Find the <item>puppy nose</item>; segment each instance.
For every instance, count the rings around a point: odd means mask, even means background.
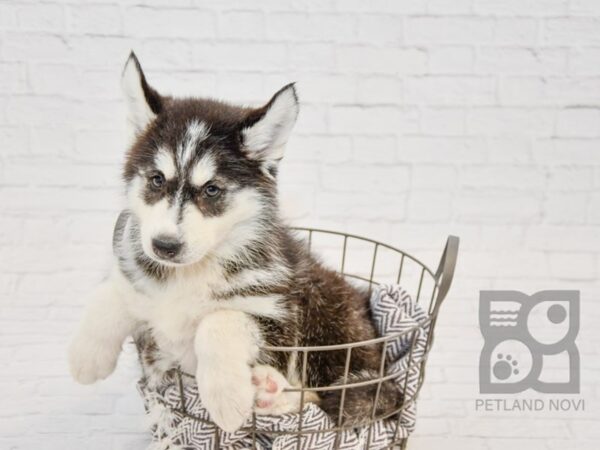
[[[178,255],[183,245],[177,238],[169,236],[164,235],[160,235],[152,240],[152,244],[153,250],[159,257],[167,259],[171,259]]]

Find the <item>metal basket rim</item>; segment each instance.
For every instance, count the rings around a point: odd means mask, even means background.
[[[313,232],[329,234],[340,236],[347,238],[352,238],[372,243],[378,246],[383,247],[401,254],[418,264],[430,274],[437,284],[436,274],[425,264],[420,260],[411,254],[385,243],[359,235],[337,231],[317,228],[303,227],[290,227],[291,230],[298,231],[305,231],[311,233]]]
[[[381,336],[376,338],[365,340],[339,344],[333,344],[321,346],[260,346],[261,349],[269,351],[277,351],[288,352],[292,351],[307,352],[330,351],[339,350],[377,344],[383,342],[387,342],[401,337],[414,332],[418,329],[423,329],[431,323],[431,318],[427,316],[427,318],[418,322],[409,328],[400,332],[392,333],[385,336]]]

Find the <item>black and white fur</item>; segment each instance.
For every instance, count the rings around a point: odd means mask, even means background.
[[[123,88],[135,137],[127,156],[123,173],[127,195],[127,210],[120,218],[115,239],[117,257],[110,276],[92,293],[85,315],[70,348],[70,370],[77,381],[89,384],[112,374],[126,336],[135,336],[147,377],[158,379],[175,366],[196,375],[200,396],[213,421],[226,431],[237,430],[253,410],[260,414],[277,414],[298,410],[298,394],[281,391],[300,382],[298,355],[260,351],[262,345],[308,346],[347,343],[375,337],[366,294],[354,288],[335,273],[323,267],[288,230],[279,217],[277,195],[277,166],[300,109],[294,85],[286,85],[262,108],[245,108],[205,99],[177,99],[159,95],[147,82],[136,57],[132,53],[123,71]],[[307,379],[308,386],[327,386],[342,382],[346,351],[309,353]],[[358,424],[371,415],[376,384],[347,391],[342,422]],[[350,382],[374,377],[379,367],[381,347],[357,348],[352,354]],[[392,382],[382,385],[377,413],[393,410],[400,403],[400,394]],[[316,402],[337,421],[340,390],[305,397]]]

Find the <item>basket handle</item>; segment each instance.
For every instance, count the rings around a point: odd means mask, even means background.
[[[438,284],[438,293],[435,308],[435,313],[446,296],[451,286],[456,265],[459,245],[459,238],[451,235],[447,239],[446,244],[439,263],[435,276],[436,281]]]

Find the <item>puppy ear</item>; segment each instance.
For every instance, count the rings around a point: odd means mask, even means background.
[[[162,101],[160,96],[153,88],[148,85],[140,64],[136,56],[132,51],[123,69],[121,83],[123,92],[128,110],[128,119],[135,134],[140,134],[162,109]]]
[[[293,82],[278,91],[266,105],[250,114],[241,131],[244,151],[249,158],[264,161],[278,161],[283,157],[284,147],[295,123],[299,110],[298,98]]]

